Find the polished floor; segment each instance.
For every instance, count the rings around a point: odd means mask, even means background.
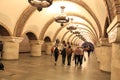
[[[92,54],[89,59],[88,59],[84,62],[83,60],[83,64],[82,67],[74,65],[74,61],[72,59],[72,63],[71,66],[64,65],[64,67],[61,63],[61,56],[59,56],[59,59],[57,64],[55,67],[53,58],[49,55],[43,55],[40,57],[30,57],[30,54],[20,54],[20,59],[16,61],[2,61],[5,66],[5,70],[4,71],[0,71],[0,80],[110,80],[110,73],[103,72],[99,70],[99,65],[97,61],[96,60],[95,54]]]

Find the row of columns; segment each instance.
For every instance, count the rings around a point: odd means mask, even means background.
[[[100,64],[100,70],[108,72],[111,72],[111,80],[120,80],[120,77],[117,75],[120,75],[120,14],[117,14],[113,21],[112,22],[109,26],[107,30],[108,36],[108,38],[101,38],[97,45],[96,46],[95,51],[97,59]]]
[[[105,42],[107,41],[103,41],[106,39],[103,40],[102,38],[100,41],[97,45],[95,49],[95,51],[98,62],[100,62],[100,69],[104,71],[111,72],[111,80],[120,80],[120,76],[119,78],[120,72],[120,0],[110,0],[111,4],[110,7],[111,5],[110,9],[110,13],[109,17],[110,15],[112,19],[111,21],[112,21],[109,26],[107,30],[108,36],[108,44],[104,44],[104,43],[102,44],[101,42]]]
[[[24,39],[21,37],[13,37],[9,36],[11,37],[0,37],[0,39],[3,43],[3,50],[2,59],[7,60],[12,60],[19,59],[19,46],[20,42]],[[39,40],[30,40],[31,52],[31,56],[41,56],[41,48],[43,41]]]

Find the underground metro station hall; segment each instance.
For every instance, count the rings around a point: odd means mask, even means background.
[[[120,0],[0,0],[0,80],[120,80],[120,49]],[[63,57],[63,48],[65,51],[65,57]],[[1,68],[1,62],[4,65]],[[57,53],[56,51],[57,48]]]

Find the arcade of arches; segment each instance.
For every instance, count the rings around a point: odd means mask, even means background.
[[[41,56],[44,54],[50,54],[50,50],[51,48],[55,43],[57,41],[59,42],[60,46],[63,41],[71,43],[72,47],[79,45],[80,45],[85,41],[87,41],[93,43],[95,47],[95,51],[94,52],[97,58],[98,62],[100,62],[100,70],[106,71],[111,73],[111,80],[120,80],[120,77],[117,75],[120,75],[120,23],[120,0],[53,0],[53,1],[52,5],[46,8],[43,8],[42,11],[39,11],[34,7],[29,4],[27,0],[1,0],[0,3],[0,44],[3,44],[3,59],[6,60],[16,60],[20,58],[19,55],[21,52],[24,53],[29,52],[31,56]],[[73,24],[77,25],[77,27],[82,37],[79,37],[67,30],[66,27],[71,23],[66,23],[62,26],[61,27],[60,23],[55,22],[54,18],[60,13],[60,6],[65,6],[64,12],[66,13],[69,18],[73,18]]]

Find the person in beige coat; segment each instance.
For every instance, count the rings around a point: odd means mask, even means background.
[[[68,46],[68,48],[66,50],[67,59],[68,65],[71,65],[71,57],[73,52],[73,48],[72,50],[71,46]]]

